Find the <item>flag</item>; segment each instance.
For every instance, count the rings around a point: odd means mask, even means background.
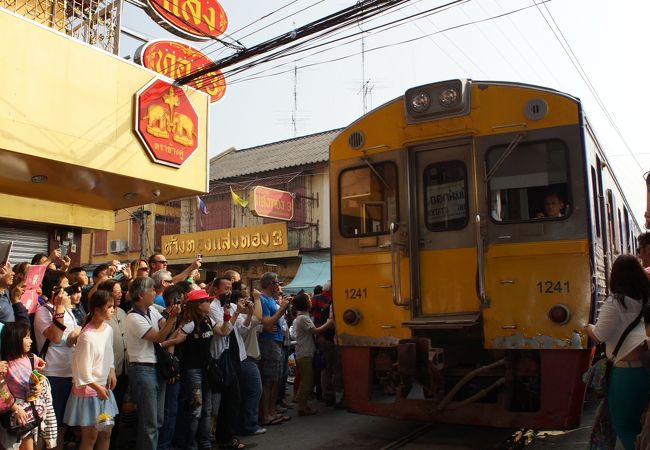
[[[209,214],[208,213],[207,207],[201,198],[197,196],[197,207],[200,212],[205,215]]]
[[[243,199],[236,194],[232,189],[232,187],[230,187],[232,202],[234,205],[238,205],[244,208],[246,208],[248,204],[248,201]]]

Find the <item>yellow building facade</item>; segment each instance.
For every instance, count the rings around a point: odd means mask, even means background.
[[[0,3],[0,37],[5,44],[0,47],[0,59],[6,63],[0,90],[0,181],[0,240],[15,240],[23,244],[11,261],[27,260],[29,251],[45,251],[63,243],[68,245],[73,263],[92,262],[82,257],[83,249],[81,234],[91,230],[102,230],[113,233],[128,225],[131,212],[124,211],[139,205],[159,203],[204,193],[207,186],[207,124],[209,96],[189,88],[184,89],[185,97],[199,118],[195,131],[198,147],[179,168],[154,162],[134,131],[136,120],[136,93],[157,77],[154,73],[101,49],[82,42],[48,26],[47,20],[34,21],[6,9],[6,4]],[[48,237],[47,250],[41,247],[28,250],[30,232]],[[156,218],[156,206],[147,207]],[[164,213],[172,218],[175,213]]]

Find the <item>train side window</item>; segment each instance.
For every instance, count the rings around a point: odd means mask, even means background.
[[[344,170],[339,177],[340,203],[340,229],[343,237],[355,237],[388,233],[390,222],[399,222],[397,199],[397,168],[395,164],[390,162],[372,164],[372,169],[368,165]]]
[[[629,213],[626,207],[624,210],[625,227],[626,245],[626,253],[631,254],[633,254],[634,244],[632,239],[631,238],[632,234],[631,234]]]
[[[432,164],[426,167],[423,174],[424,179],[425,215],[425,225],[431,231],[448,231],[462,229],[468,224],[467,179],[467,171],[465,165],[459,161],[451,161]]]
[[[594,220],[596,231],[597,238],[601,236],[600,215],[600,204],[598,192],[596,171],[592,165],[591,170],[592,192],[592,199],[594,216]]]
[[[551,140],[518,144],[508,155],[506,145],[493,147],[487,153],[487,172],[493,171],[489,184],[491,211],[491,218],[497,222],[515,222],[545,220],[564,220],[570,213],[567,153],[566,145],[558,140]]]

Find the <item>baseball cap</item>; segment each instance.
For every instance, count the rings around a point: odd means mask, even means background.
[[[187,301],[189,302],[201,300],[210,298],[205,289],[197,289],[199,290],[194,290],[190,291],[187,295]]]

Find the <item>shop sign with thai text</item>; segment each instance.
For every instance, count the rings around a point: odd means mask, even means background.
[[[171,259],[192,258],[201,253],[203,257],[233,255],[265,252],[288,251],[287,228],[286,223],[273,223],[240,228],[234,228],[206,231],[176,235],[162,235],[162,254]]]
[[[185,92],[182,88],[159,79],[154,79],[136,94],[135,130],[142,143],[149,153],[154,162],[178,168],[198,149],[199,123],[198,116]]]
[[[162,27],[182,38],[199,41],[208,40],[221,35],[227,30],[228,20],[224,10],[217,0],[147,0],[148,7],[145,11]]]
[[[137,49],[134,58],[136,62],[147,68],[174,80],[191,74],[213,63],[204,53],[193,47],[183,43],[171,40],[153,40]],[[216,70],[191,81],[188,85],[209,94],[212,102],[216,102],[224,96],[226,88],[226,82],[221,70]]]
[[[253,214],[257,216],[289,221],[292,220],[294,212],[293,201],[293,196],[290,192],[278,190],[262,186],[257,186],[251,190],[249,198],[251,202],[249,208]]]

